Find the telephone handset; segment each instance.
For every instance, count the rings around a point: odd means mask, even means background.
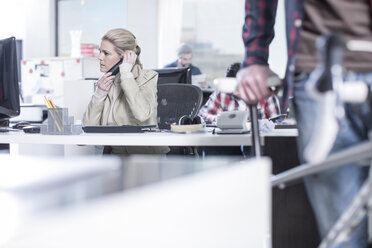
[[[119,67],[123,60],[122,59],[112,67],[108,72],[112,72],[111,76],[112,75],[116,75],[119,71]]]

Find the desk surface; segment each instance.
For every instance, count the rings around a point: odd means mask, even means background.
[[[250,134],[237,134],[221,135],[213,134],[210,132],[188,133],[155,132],[145,133],[125,133],[120,134],[116,133],[85,133],[78,135],[54,135],[32,134],[26,134],[20,131],[21,132],[16,132],[0,133],[0,143],[21,144],[52,144],[75,145],[107,145],[130,146],[238,146],[243,145],[250,146],[252,143]],[[290,137],[297,136],[297,129],[275,129],[273,133],[263,134],[262,137],[262,145],[263,143],[263,137]]]

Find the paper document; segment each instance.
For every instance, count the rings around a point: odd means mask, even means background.
[[[192,75],[192,84],[195,85],[196,85],[202,88],[208,88],[208,85],[206,81],[206,74],[200,74],[196,75]]]

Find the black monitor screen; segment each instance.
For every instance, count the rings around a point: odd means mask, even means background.
[[[161,84],[176,83],[191,84],[191,80],[192,76],[191,72],[191,68],[187,67],[174,67],[174,68],[154,69],[154,71],[157,71],[159,75],[158,80],[158,85]]]
[[[0,41],[0,120],[6,120],[12,117],[16,116],[20,114],[19,88],[18,81],[17,60],[16,41],[17,40],[13,37],[1,40]]]

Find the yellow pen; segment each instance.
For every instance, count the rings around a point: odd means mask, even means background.
[[[56,112],[57,116],[57,117],[55,116],[53,112],[55,110],[49,110],[50,113],[52,117],[53,118],[58,130],[59,130],[60,133],[62,130],[62,126],[61,128],[62,121],[60,117],[59,117],[57,113]],[[44,96],[47,107],[50,108],[55,108],[55,107],[54,103],[52,106],[52,103]],[[57,120],[60,119],[60,121]],[[54,104],[54,107],[53,106]],[[58,117],[60,118],[57,118]]]

